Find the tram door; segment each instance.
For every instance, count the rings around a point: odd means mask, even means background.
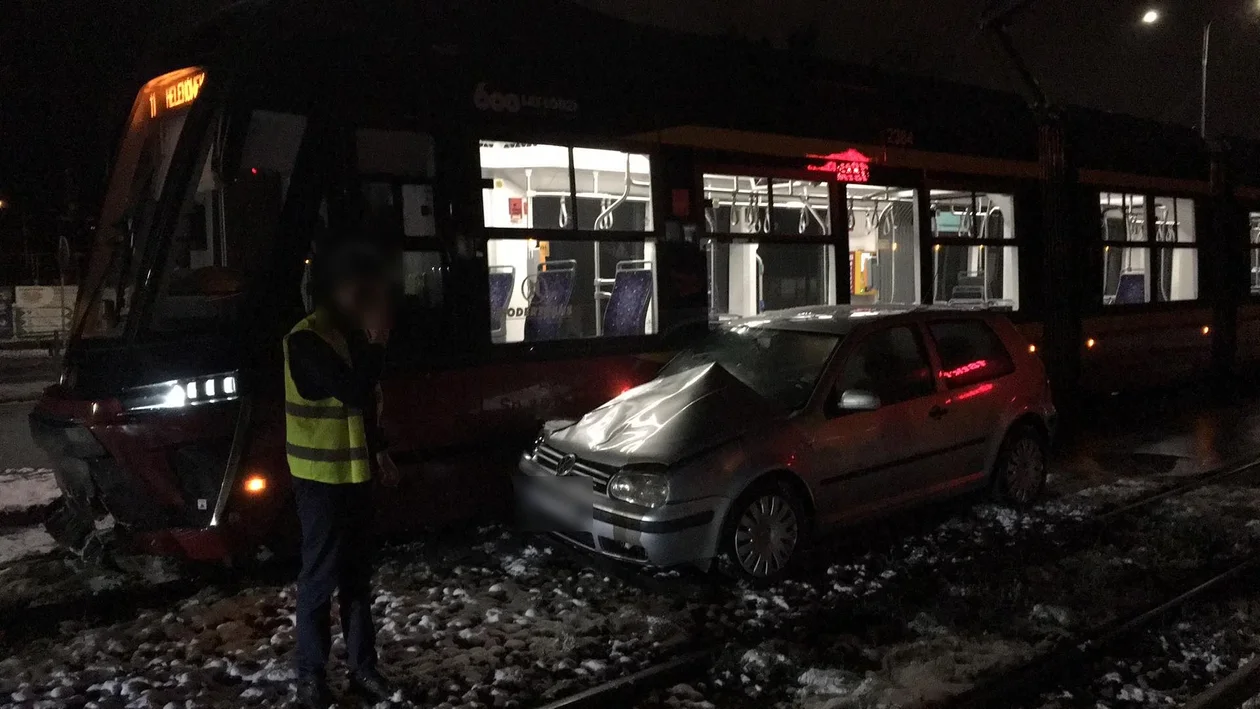
[[[917,206],[918,194],[916,190],[868,184],[846,185],[851,278],[851,299],[854,304],[898,303],[911,304],[921,302],[919,283],[919,227]]]

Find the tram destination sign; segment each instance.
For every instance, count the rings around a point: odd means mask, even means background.
[[[835,181],[849,183],[867,183],[870,179],[870,158],[859,151],[852,148],[843,152],[826,154],[809,154],[805,157],[813,161],[806,165],[808,171],[828,173],[834,176]]]
[[[151,82],[148,87],[149,118],[155,118],[167,112],[186,107],[195,101],[198,96],[206,75],[204,71],[190,72],[186,70],[168,75]]]

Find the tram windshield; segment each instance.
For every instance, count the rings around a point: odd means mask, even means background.
[[[133,305],[134,290],[149,227],[189,108],[198,96],[206,75],[201,69],[193,67],[168,73],[149,81],[137,95],[106,194],[98,230],[85,281],[86,290],[76,315],[76,327],[82,337],[108,337],[120,334]]]
[[[196,67],[165,74],[145,84],[137,97],[108,191],[76,321],[80,338],[118,337],[137,316],[138,288],[151,289],[139,332],[150,335],[227,330],[236,326],[244,304],[247,283],[269,263],[270,249],[306,120],[302,116],[258,110],[236,117],[216,108],[206,123],[199,122],[198,135],[187,135],[189,108],[197,101],[207,74]],[[194,140],[194,150],[181,152],[191,161],[191,170],[172,168],[177,147],[185,136]],[[154,223],[162,200],[178,202],[178,217],[171,223]],[[177,185],[170,179],[174,174],[188,177]]]

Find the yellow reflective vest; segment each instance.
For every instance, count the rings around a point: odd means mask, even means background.
[[[291,473],[296,478],[331,484],[361,483],[370,480],[371,475],[365,427],[362,412],[351,408],[335,397],[313,400],[302,397],[292,377],[289,355],[289,336],[308,329],[327,342],[349,365],[351,361],[347,341],[322,309],[318,309],[293,327],[284,340],[285,378],[286,444],[287,457]]]

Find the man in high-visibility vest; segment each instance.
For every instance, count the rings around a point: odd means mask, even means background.
[[[378,670],[371,607],[371,480],[374,467],[382,484],[396,485],[399,472],[388,454],[378,423],[378,382],[388,336],[387,317],[389,288],[383,261],[370,249],[345,247],[315,263],[316,308],[284,337],[285,375],[286,446],[301,527],[302,570],[297,585],[297,698],[301,706],[322,709],[335,702],[324,675],[331,644],[331,596],[336,589],[353,691],[374,702],[387,701],[395,691]]]

